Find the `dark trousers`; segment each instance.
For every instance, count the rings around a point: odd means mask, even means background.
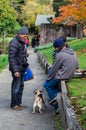
[[[45,81],[43,84],[43,87],[47,89],[46,90],[48,94],[50,100],[54,99],[56,97],[60,90],[59,89],[59,81],[57,81],[57,80],[53,78],[53,79]],[[58,108],[58,104],[54,104],[56,105],[53,105],[56,110]]]
[[[14,75],[12,72],[13,81],[12,79],[11,92],[11,107],[22,104],[22,99],[24,84],[24,72],[20,72],[20,76],[18,78],[14,77]]]

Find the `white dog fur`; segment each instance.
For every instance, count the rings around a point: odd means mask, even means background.
[[[42,107],[44,102],[45,107],[46,107],[42,94],[40,90],[36,89],[35,91],[34,89],[34,95],[35,95],[34,99],[33,108],[33,112],[31,113],[35,113],[36,111],[36,106],[38,106],[39,113],[42,113]]]

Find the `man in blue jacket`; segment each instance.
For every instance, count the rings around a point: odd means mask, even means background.
[[[27,60],[27,54],[25,46],[25,41],[29,33],[28,30],[29,29],[25,26],[23,26],[18,33],[11,41],[9,45],[9,70],[11,71],[13,80],[12,79],[11,92],[11,102],[10,107],[15,110],[21,110],[26,106],[21,105],[22,103],[22,97],[24,86],[24,72],[28,65]]]
[[[57,48],[59,53],[57,55],[55,59],[55,61],[47,77],[46,82],[42,85],[45,87],[50,99],[50,103],[53,104],[53,103],[56,99],[57,95],[59,91],[58,85],[59,87],[59,82],[62,80],[70,80],[72,78],[75,71],[78,67],[78,62],[77,57],[75,53],[71,48],[67,47],[66,46],[65,41],[62,40],[64,39],[58,38],[54,40],[53,45],[56,49]],[[58,103],[57,103],[53,105],[55,109],[56,112],[58,112]]]

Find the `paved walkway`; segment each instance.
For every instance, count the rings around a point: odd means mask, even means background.
[[[30,49],[30,55],[28,59],[28,61],[30,65],[30,67],[33,71],[34,75],[35,75],[33,80],[27,81],[25,82],[25,86],[23,96],[23,104],[24,104],[28,106],[28,108],[21,111],[17,111],[13,110],[10,109],[10,102],[11,80],[12,80],[11,75],[8,69],[8,65],[0,75],[0,130],[56,130],[55,125],[55,116],[51,113],[53,113],[53,108],[49,105],[48,100],[47,94],[45,90],[44,91],[43,93],[45,101],[47,106],[47,110],[45,111],[44,107],[43,110],[43,114],[35,113],[37,114],[32,114],[32,108],[34,96],[33,91],[37,88],[41,90],[42,88],[42,84],[44,80],[45,82],[46,74],[45,75],[44,71],[40,65],[40,63],[38,62],[36,53],[33,52],[33,49]]]

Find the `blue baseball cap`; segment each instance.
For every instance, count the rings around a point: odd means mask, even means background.
[[[59,48],[65,45],[64,44],[65,42],[60,38],[58,38],[54,40],[53,45],[55,48]]]

